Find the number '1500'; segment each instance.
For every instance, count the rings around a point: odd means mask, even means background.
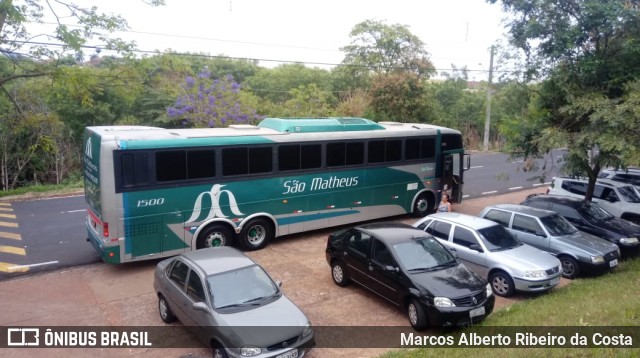
[[[166,199],[162,198],[155,198],[153,199],[146,199],[138,200],[137,205],[137,207],[145,207],[162,205]]]

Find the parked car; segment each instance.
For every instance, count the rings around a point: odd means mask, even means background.
[[[469,215],[451,212],[433,214],[424,218],[412,225],[423,230],[439,239],[444,245],[457,254],[458,259],[482,277],[487,277],[495,294],[502,296],[511,296],[515,291],[532,292],[540,292],[547,291],[559,284],[562,273],[560,261],[548,253],[522,243],[515,238],[502,226],[489,220]]]
[[[304,356],[315,344],[314,332],[306,315],[291,301],[282,292],[279,287],[259,265],[239,251],[230,247],[215,247],[190,252],[159,262],[156,268],[154,278],[154,289],[158,297],[160,318],[166,323],[171,323],[177,318],[186,326],[193,330],[200,340],[212,348],[214,357],[274,357],[299,358]]]
[[[400,307],[406,309],[410,323],[416,329],[425,329],[428,325],[437,326],[459,326],[480,321],[492,312],[494,306],[495,298],[487,281],[474,273],[461,263],[441,244],[433,237],[407,224],[395,223],[373,223],[356,227],[331,234],[328,239],[326,251],[326,259],[330,266],[333,280],[338,286],[344,286],[353,281]]]
[[[571,279],[578,277],[582,272],[603,272],[617,267],[620,254],[618,246],[612,243],[589,234],[581,232],[572,225],[563,217],[553,211],[534,208],[528,206],[508,204],[488,205],[478,216],[494,221],[503,226],[513,234],[518,240],[537,248],[550,253],[557,257],[561,261],[563,272],[563,277]]]
[[[523,205],[554,211],[562,216],[578,229],[582,231],[607,240],[619,246],[622,258],[637,256],[640,252],[640,226],[629,221],[615,217],[595,203],[567,196],[537,194],[533,194],[528,196],[526,200],[521,203]]]
[[[592,201],[598,204],[613,215],[636,223],[640,225],[640,193],[631,185],[614,181],[607,179],[597,179],[595,186]],[[558,177],[553,179],[547,194],[571,196],[584,199],[587,187],[588,180],[579,178],[562,178]]]
[[[624,170],[622,169],[604,169],[599,172],[598,178],[608,179],[624,183],[630,184],[636,187],[636,189],[640,189],[640,169],[636,168],[629,168]]]

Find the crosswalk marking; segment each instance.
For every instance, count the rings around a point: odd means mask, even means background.
[[[25,256],[26,254],[26,252],[24,248],[21,248],[12,246],[8,246],[0,245],[0,252],[4,253],[8,253],[13,254]]]
[[[16,219],[16,216],[13,214],[8,214],[0,213],[0,218],[15,219]]]
[[[0,206],[11,206],[11,204],[10,203],[6,203],[0,202]]]
[[[1,221],[0,222],[0,226],[10,227],[17,228],[18,226],[18,224],[16,223]]]
[[[3,238],[16,240],[20,240],[22,239],[20,235],[21,234],[16,233],[0,231],[0,238]]]
[[[1,262],[0,263],[0,272],[10,273],[17,272],[25,272],[29,270],[29,266],[21,266],[9,263]]]
[[[0,211],[9,212],[13,212],[13,209],[9,207],[0,207]]]

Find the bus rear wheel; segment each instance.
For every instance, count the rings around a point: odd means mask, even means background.
[[[239,236],[239,245],[246,251],[258,250],[266,246],[269,241],[273,238],[274,234],[273,228],[270,222],[262,218],[258,218],[250,221],[243,226]]]
[[[213,225],[204,229],[200,235],[197,241],[196,248],[199,249],[212,247],[229,246],[233,245],[233,234],[231,230],[227,227],[223,225]]]

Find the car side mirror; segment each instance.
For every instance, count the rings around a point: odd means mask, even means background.
[[[192,305],[194,310],[201,311],[206,313],[210,313],[210,311],[207,305],[203,302],[197,302]]]
[[[395,266],[387,265],[385,266],[384,267],[384,271],[390,272],[394,272],[398,273],[399,272],[399,268]]]
[[[278,280],[275,281],[275,282],[278,287],[282,287],[282,281]]]
[[[612,203],[614,203],[618,201],[618,199],[616,197],[612,196],[610,197],[608,197],[607,200]]]
[[[480,252],[481,253],[483,252],[482,248],[477,244],[471,244],[469,247],[469,249]]]

